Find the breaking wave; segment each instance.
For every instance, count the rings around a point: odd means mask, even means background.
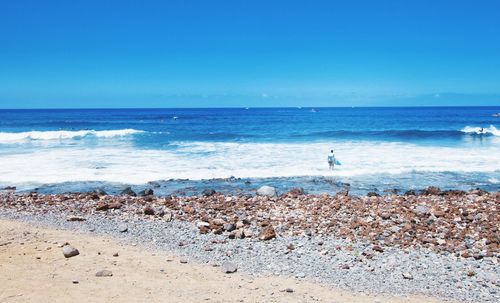
[[[492,125],[490,125],[490,126],[486,128],[471,126],[467,126],[461,130],[463,133],[481,135],[487,135],[500,136],[500,130],[496,129],[496,127]]]
[[[0,132],[0,143],[15,143],[33,140],[60,140],[75,139],[87,137],[108,138],[126,136],[144,132],[140,130],[130,129],[121,129],[119,130],[88,130],[68,131],[64,130],[54,131],[40,131],[18,132],[19,133],[11,132]]]

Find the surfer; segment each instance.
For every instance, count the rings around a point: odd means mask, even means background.
[[[328,156],[328,159],[329,169],[333,171],[334,170],[335,160],[335,156],[333,152],[333,150],[331,150]]]

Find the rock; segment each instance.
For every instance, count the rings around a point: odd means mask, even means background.
[[[80,282],[77,280],[72,280],[73,285],[74,284],[78,284]]]
[[[230,262],[223,262],[221,266],[221,271],[224,273],[233,273],[237,271],[237,267],[234,263]]]
[[[198,228],[205,227],[209,227],[210,225],[210,223],[204,221],[200,221],[196,223],[196,224]]]
[[[110,204],[109,202],[108,208],[111,209],[120,209],[122,207],[122,203],[118,202],[111,202]]]
[[[106,202],[101,201],[97,203],[96,210],[99,211],[104,211],[108,210],[109,206]]]
[[[430,209],[428,206],[422,205],[417,205],[415,209],[415,214],[416,212],[417,216],[427,216],[429,215],[431,210]]]
[[[288,195],[293,197],[297,197],[305,194],[305,192],[303,188],[301,187],[291,188],[287,193]]]
[[[78,221],[85,221],[86,219],[84,217],[71,215],[69,216],[67,216],[66,220],[71,222]]]
[[[379,252],[384,252],[384,250],[378,245],[374,245],[372,248],[372,250]]]
[[[120,224],[118,227],[119,232],[123,233],[128,231],[128,226],[125,224]]]
[[[267,186],[266,185],[261,187],[257,190],[257,195],[261,196],[265,196],[274,197],[277,195],[275,187]]]
[[[10,191],[14,191],[16,190],[16,186],[7,186],[2,189],[4,190]]]
[[[73,257],[79,255],[79,250],[69,245],[67,245],[63,247],[63,253],[64,257],[68,258]]]
[[[106,196],[107,194],[104,190],[99,188],[100,189],[97,189],[93,190],[93,193],[97,194],[99,196]]]
[[[117,253],[116,251],[113,255],[113,257],[118,257],[119,255],[118,251]]]
[[[113,276],[113,273],[109,270],[102,270],[98,271],[95,275],[97,277],[109,277]]]
[[[422,193],[424,195],[440,195],[441,193],[441,189],[437,187],[431,186],[429,186],[429,187],[423,190]]]
[[[404,195],[407,196],[415,196],[417,195],[416,191],[412,190],[409,190],[405,192]]]
[[[188,260],[184,258],[182,258],[181,260],[180,258],[180,263],[184,264],[188,263]]]
[[[379,197],[381,196],[377,193],[372,191],[367,193],[367,197]]]
[[[149,206],[148,206],[146,207],[145,207],[143,211],[145,215],[155,215],[155,210]]]
[[[287,288],[286,287],[285,292],[289,293],[293,293],[295,291],[291,288]]]
[[[258,238],[261,240],[266,241],[272,239],[276,237],[276,234],[274,229],[272,226],[268,226],[264,228],[263,228],[259,234]]]
[[[305,273],[302,272],[295,275],[297,276],[294,277],[299,278],[305,278],[306,277]]]
[[[235,230],[236,226],[235,225],[231,223],[228,223],[223,225],[224,230],[230,232],[234,230]]]
[[[217,193],[216,192],[216,191],[212,189],[207,189],[209,188],[205,189],[202,191],[202,195],[206,197],[211,196]]]
[[[140,197],[141,196],[152,196],[154,195],[154,191],[151,189],[148,188],[143,190],[138,193]]]
[[[403,278],[405,279],[412,280],[413,278],[412,274],[409,272],[406,272],[402,273]]]
[[[120,195],[134,196],[134,197],[138,195],[130,188],[132,187],[127,187],[121,191]]]

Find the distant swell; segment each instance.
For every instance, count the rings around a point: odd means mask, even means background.
[[[310,137],[327,138],[348,139],[355,138],[378,139],[411,139],[454,138],[458,138],[467,135],[477,135],[496,136],[500,136],[500,131],[493,126],[485,128],[481,131],[481,127],[473,127],[467,126],[460,130],[401,130],[391,130],[369,131],[359,131],[337,130],[317,132],[302,134],[294,134],[293,137]]]
[[[52,140],[75,139],[87,137],[109,138],[114,137],[126,136],[138,133],[142,133],[144,131],[132,129],[121,129],[119,130],[89,130],[67,131],[63,130],[57,131],[35,131],[14,133],[10,132],[0,132],[0,143],[13,143],[32,140]]]

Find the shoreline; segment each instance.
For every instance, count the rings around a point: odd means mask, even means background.
[[[498,209],[499,193],[476,191],[429,192],[423,195],[393,195],[364,197],[341,195],[304,195],[299,191],[292,191],[279,197],[258,196],[254,197],[226,196],[215,193],[198,197],[111,196],[94,193],[58,195],[18,194],[0,194],[0,218],[19,220],[61,228],[108,235],[157,249],[166,250],[202,263],[233,261],[242,271],[256,275],[269,273],[295,277],[300,280],[315,281],[356,292],[404,295],[416,294],[457,300],[461,302],[482,302],[498,300],[500,284],[498,262],[500,257],[497,240],[499,213]],[[464,225],[471,235],[478,233],[475,238],[470,238],[468,233],[459,232]],[[411,224],[410,229],[405,231],[405,224]],[[443,226],[451,229],[443,234]]]

